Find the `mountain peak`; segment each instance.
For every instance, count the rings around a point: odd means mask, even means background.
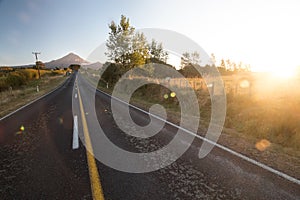
[[[79,58],[83,60],[81,57],[76,54],[72,52],[69,53],[61,58],[76,58],[74,57]]]
[[[57,67],[62,68],[66,68],[70,66],[72,64],[81,64],[79,65],[86,63],[90,63],[72,52],[70,52],[70,53],[63,57],[59,59],[51,61],[52,62],[45,63],[46,67],[49,68],[53,68]]]
[[[78,56],[79,58],[79,56],[72,52],[71,52],[65,56]]]

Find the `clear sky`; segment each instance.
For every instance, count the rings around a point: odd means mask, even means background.
[[[108,35],[108,25],[112,20],[119,21],[121,13],[130,18],[132,25],[137,28],[163,28],[179,32],[194,40],[209,54],[214,53],[217,59],[228,58],[236,62],[242,61],[249,64],[256,70],[263,70],[273,68],[287,68],[300,66],[300,0],[281,0],[283,1],[271,0],[182,0],[178,1],[172,0],[126,0],[119,1],[111,0],[107,1],[97,0],[0,0],[0,65],[16,65],[34,63],[34,57],[32,51],[41,51],[40,59],[45,62],[64,56],[68,53],[73,52],[85,58],[99,45],[105,41]]]

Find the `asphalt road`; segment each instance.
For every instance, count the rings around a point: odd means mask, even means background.
[[[73,132],[73,115],[78,115],[78,128],[80,137],[84,138],[84,124],[82,115],[83,113],[87,121],[87,129],[91,131],[95,130],[91,121],[91,110],[93,106],[89,98],[92,87],[79,75],[77,79],[77,85],[74,84],[76,78],[73,74],[60,88],[43,98],[8,117],[0,121],[0,199],[93,199],[91,170],[96,170],[88,164],[87,151],[81,140],[78,149],[72,150]],[[129,173],[119,171],[105,165],[96,159],[96,167],[105,199],[126,199],[130,200],[139,199],[284,199],[300,199],[300,186],[218,148],[214,148],[210,154],[202,160],[197,157],[202,140],[195,139],[189,149],[174,163],[157,171],[145,173]],[[171,141],[178,129],[166,124],[160,133],[148,139],[138,139],[127,135],[117,127],[113,118],[110,105],[110,97],[100,92],[96,92],[95,103],[97,118],[107,137],[117,146],[130,152],[149,152],[160,148]],[[130,108],[131,118],[138,124],[146,126],[150,119],[146,114]],[[79,88],[84,111],[80,110],[79,96],[73,96]],[[91,140],[92,148],[97,151],[98,141]],[[108,151],[106,156],[115,159]],[[72,101],[76,102],[72,110]],[[24,125],[24,131],[19,130]]]

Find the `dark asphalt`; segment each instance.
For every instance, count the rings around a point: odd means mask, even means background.
[[[81,142],[80,149],[72,150],[73,117],[72,112],[72,94],[75,76],[71,76],[64,85],[49,95],[14,114],[0,122],[0,199],[92,199],[85,149]],[[174,163],[167,167],[150,173],[134,174],[117,171],[97,161],[98,168],[105,198],[114,200],[157,199],[300,199],[300,186],[282,178],[219,149],[215,148],[205,159],[198,159],[198,154],[201,141],[196,139],[186,153]],[[134,152],[146,152],[158,149],[166,144],[173,138],[176,128],[166,125],[159,135],[150,138],[141,140],[124,134],[115,124],[110,107],[110,97],[100,92],[96,92],[96,109],[99,123],[104,130],[108,138],[121,148]],[[146,125],[149,119],[144,113],[131,109],[131,116],[136,123]],[[91,86],[80,75],[78,79],[81,95],[85,98],[86,91],[90,90]],[[25,131],[18,133],[21,125],[25,127]],[[87,113],[89,107],[85,105]],[[82,127],[79,123],[79,131]]]
[[[1,137],[0,144],[0,158],[1,162],[0,173],[0,199],[91,199],[90,186],[86,161],[86,153],[83,147],[77,150],[72,150],[73,117],[72,114],[72,91],[75,76],[72,76],[56,91],[19,111],[0,122],[0,133]],[[23,133],[18,133],[19,129],[23,125],[25,129]]]

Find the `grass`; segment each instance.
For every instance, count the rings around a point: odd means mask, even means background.
[[[300,93],[298,89],[300,85],[300,80],[296,79],[285,80],[277,79],[270,77],[256,77],[254,74],[251,91],[250,94],[248,89],[238,88],[236,93],[229,89],[227,95],[227,109],[225,123],[225,128],[239,132],[239,136],[243,137],[252,142],[257,141],[266,140],[273,144],[279,145],[283,148],[290,148],[296,151],[300,151],[300,125],[299,121],[300,117]],[[158,103],[164,106],[165,108],[173,113],[178,113],[171,115],[180,116],[180,109],[177,102],[170,101],[170,98],[166,100],[162,98],[163,94],[171,92],[159,87],[139,88],[133,95],[131,101],[138,105],[150,104]],[[198,99],[198,103],[200,107],[201,119],[199,126],[203,129],[207,128],[210,121],[211,103],[207,90],[203,88],[195,91]],[[227,80],[227,87],[236,88],[236,80],[232,81],[232,85],[228,84],[228,77],[222,78]]]
[[[16,89],[20,88],[22,86],[29,84],[31,81],[39,78],[38,70],[34,69],[13,69],[12,71],[4,72],[5,71],[0,71],[0,92],[3,91],[7,90],[11,88]],[[52,76],[61,75],[65,73],[65,71],[63,70],[47,70],[41,69],[40,72],[41,77]]]
[[[229,128],[233,128],[244,135],[250,138],[250,137],[258,139],[266,139],[273,143],[286,147],[292,148],[296,150],[300,150],[300,125],[299,121],[300,117],[300,95],[296,89],[291,87],[286,87],[286,84],[276,82],[272,86],[276,88],[276,92],[263,97],[267,93],[273,92],[269,90],[261,91],[257,90],[253,96],[241,96],[239,95],[235,96],[229,95],[227,99],[227,113],[225,127]],[[293,85],[300,85],[299,80],[293,80]],[[291,84],[290,80],[287,84]]]
[[[55,76],[43,76],[43,78],[39,79],[34,79],[30,81],[25,85],[18,87],[17,89],[7,90],[0,92],[0,117],[2,117],[6,115],[24,105],[45,94],[49,92],[61,84],[67,78],[61,75],[57,75]],[[37,86],[39,86],[39,92],[37,92]]]
[[[218,142],[238,152],[242,153],[298,178],[299,178],[300,154],[300,91],[298,91],[300,80],[285,80],[269,79],[265,77],[254,77],[251,94],[247,89],[236,90],[236,83],[229,77],[223,77],[226,79],[227,103],[227,110],[224,128]],[[178,124],[180,121],[180,108],[176,100],[164,99],[163,94],[171,92],[161,87],[157,87],[151,86],[146,88],[141,88],[135,91],[131,98],[130,103],[146,110],[148,110],[153,104],[158,103],[166,108],[168,115],[168,120]],[[205,134],[210,121],[211,105],[210,99],[207,90],[204,89],[196,91],[200,108],[201,118],[199,126],[199,134]],[[106,88],[105,84],[99,82],[98,88],[110,94],[112,93],[113,87]],[[96,78],[91,77],[84,75],[96,85]]]
[[[264,80],[256,80],[252,87],[251,95],[247,92],[235,94],[231,92],[227,94],[227,110],[225,122],[225,129],[237,132],[242,136],[252,141],[264,139],[276,144],[280,145],[285,148],[292,148],[296,150],[300,150],[300,125],[299,121],[300,117],[300,94],[297,89],[297,85],[300,85],[300,80],[285,81],[275,80]],[[180,116],[180,108],[176,98],[163,99],[164,94],[170,94],[171,91],[158,85],[149,85],[136,90],[132,96],[131,103],[148,110],[151,105],[158,103],[165,107],[168,113],[172,113],[171,116],[175,116],[173,120],[177,122]],[[198,98],[198,103],[200,107],[201,119],[200,126],[207,127],[210,121],[211,104],[207,90],[204,89],[195,91]],[[105,85],[100,83],[97,87],[111,94],[113,88],[106,88]],[[226,77],[226,87],[236,88],[228,84],[228,77]],[[294,87],[288,87],[292,85]]]

